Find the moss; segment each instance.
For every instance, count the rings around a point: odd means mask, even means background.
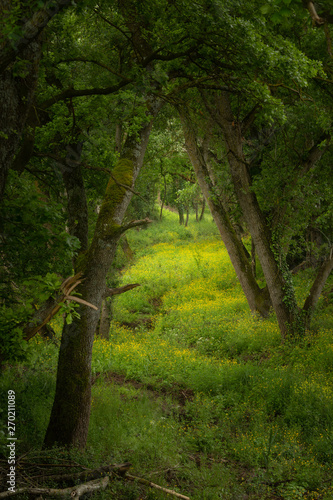
[[[117,215],[116,210],[123,200],[124,196],[126,192],[125,188],[118,184],[117,182],[123,185],[132,186],[133,178],[133,161],[126,159],[121,159],[116,166],[108,183],[102,206],[98,218],[95,235],[99,238],[104,239],[109,237],[119,229],[121,225],[114,223],[114,217]]]

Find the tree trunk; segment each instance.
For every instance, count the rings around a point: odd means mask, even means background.
[[[185,225],[186,228],[188,226],[189,218],[189,209],[187,206],[186,210],[186,214]]]
[[[127,238],[125,233],[125,235],[121,238],[120,244],[125,255],[128,260],[128,261],[132,261],[134,257],[134,253],[130,246]]]
[[[110,329],[112,317],[112,304],[111,299],[105,299],[102,304],[102,306],[99,324],[98,334],[100,338],[107,340],[109,340],[110,336]]]
[[[251,264],[252,272],[255,279],[256,277],[256,254],[255,245],[253,240],[251,237]]]
[[[195,208],[196,222],[199,222],[199,214],[198,203],[195,203],[194,208]]]
[[[253,312],[258,311],[264,318],[268,315],[270,304],[269,298],[265,289],[260,289],[253,276],[250,263],[245,253],[244,247],[237,235],[224,208],[220,199],[216,192],[211,170],[207,166],[204,157],[197,144],[195,133],[191,118],[184,106],[178,108],[182,122],[185,139],[185,145],[196,175],[198,183],[204,196],[213,218],[217,226],[245,295],[250,308]]]
[[[167,191],[167,188],[166,175],[163,175],[162,173],[164,180],[164,187],[163,196],[161,200],[160,216],[159,217],[161,221],[162,219],[163,210],[165,203]],[[161,170],[162,168],[162,162],[161,164]]]
[[[204,215],[206,206],[206,202],[205,197],[202,201],[202,207],[201,212],[199,217],[199,221],[202,221],[204,219]]]
[[[283,253],[278,241],[273,239],[271,232],[261,211],[255,194],[251,188],[251,181],[243,152],[241,127],[233,115],[231,108],[229,97],[225,91],[216,97],[214,112],[211,107],[209,109],[213,117],[222,130],[227,150],[227,156],[236,195],[255,245],[257,254],[259,258],[283,339],[288,332],[292,335],[294,331],[300,332],[303,328],[299,315],[290,273],[286,265]]]
[[[180,206],[178,206],[177,209],[178,209],[179,219],[179,224],[182,225],[184,224],[184,211],[182,207]]]
[[[128,229],[139,225],[143,221],[135,221],[123,226],[121,224],[132,195],[135,181],[142,165],[152,125],[152,121],[144,125],[136,136],[128,136],[123,148],[120,158],[109,181],[98,218],[92,242],[88,251],[80,255],[76,262],[77,270],[81,270],[84,274],[84,280],[78,289],[83,299],[95,305],[99,309],[95,311],[83,306],[79,308],[80,318],[74,317],[73,322],[64,326],[59,355],[55,398],[44,442],[45,447],[49,447],[55,444],[85,448],[89,422],[91,395],[91,364],[93,340],[100,314],[100,310],[106,287],[106,276],[114,258],[119,237]],[[152,100],[149,104],[149,116],[155,116],[161,106]],[[128,185],[132,190],[127,190],[123,185]]]
[[[324,286],[333,268],[333,257],[331,254],[328,259],[323,262],[319,269],[315,280],[312,286],[308,296],[304,304],[303,309],[305,313],[306,319],[306,326],[309,327],[312,315],[316,305],[318,301]]]

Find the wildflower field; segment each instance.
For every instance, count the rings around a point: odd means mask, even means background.
[[[133,474],[188,496],[193,500],[241,499],[333,500],[333,336],[332,305],[326,297],[321,300],[310,332],[296,344],[282,343],[274,315],[265,321],[251,314],[224,247],[211,221],[191,222],[188,228],[180,227],[172,214],[167,214],[164,221],[127,235],[135,256],[134,262],[126,262],[120,251],[118,258],[122,268],[120,284],[140,283],[140,287],[118,296],[113,303],[113,319],[109,340],[95,339],[93,353],[94,378],[91,420],[86,458],[97,463],[131,462]],[[22,433],[22,447],[38,446],[43,438],[53,397],[57,347],[36,338],[31,352],[29,365],[23,367],[16,382],[19,396],[27,409],[25,425],[26,434]],[[166,499],[165,493],[130,482],[115,482],[112,492],[95,494],[97,499]],[[306,296],[309,270],[296,277],[300,300]],[[10,371],[2,382],[3,388],[10,383]],[[31,389],[28,396],[24,391],[28,382]]]

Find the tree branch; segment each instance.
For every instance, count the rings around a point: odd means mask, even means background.
[[[134,80],[129,79],[123,75],[115,71],[108,66],[98,61],[90,59],[87,59],[83,57],[76,57],[74,58],[70,58],[58,61],[56,64],[72,62],[78,62],[91,63],[100,66],[100,67],[105,69],[116,76],[120,78],[128,83],[130,83]]]
[[[140,284],[129,284],[122,287],[116,288],[110,289],[112,288],[106,288],[103,298],[105,299],[105,298],[124,293],[134,288],[141,286]]]
[[[40,109],[44,110],[48,108],[59,101],[64,100],[70,98],[86,96],[99,95],[108,95],[116,92],[129,83],[129,80],[120,82],[119,84],[110,87],[104,88],[81,89],[79,90],[71,88],[59,93],[51,98],[46,100],[38,106]]]
[[[315,7],[313,2],[308,0],[303,0],[303,4],[305,8],[309,11],[310,16],[312,20],[313,26],[319,27],[323,25],[325,22],[325,20],[318,15]]]
[[[138,220],[134,220],[125,225],[119,227],[118,232],[120,234],[122,234],[128,230],[135,227],[143,226],[147,224],[154,222],[148,218],[144,218],[146,219]]]

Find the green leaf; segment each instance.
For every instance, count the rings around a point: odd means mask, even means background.
[[[282,7],[279,12],[280,15],[284,17],[287,17],[291,15],[292,14],[292,10],[287,7]]]
[[[271,6],[268,4],[266,4],[260,7],[260,9],[261,13],[264,14],[268,14],[271,10]]]

